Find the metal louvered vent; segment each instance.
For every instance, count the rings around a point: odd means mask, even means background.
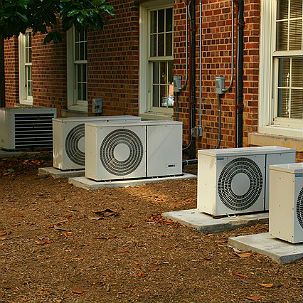
[[[299,194],[297,201],[296,212],[297,210],[297,217],[300,225],[303,229],[303,188],[302,188]]]
[[[71,129],[66,138],[65,143],[65,149],[68,156],[70,160],[76,164],[83,166],[85,165],[85,153],[79,149],[79,142],[85,135],[85,124],[83,123],[84,124],[80,124],[72,129]]]
[[[118,176],[124,176],[130,174],[135,171],[140,164],[142,160],[143,156],[143,145],[140,139],[137,134],[130,130],[126,129],[117,129],[106,136],[103,141],[100,148],[100,157],[102,164],[107,171],[112,174]],[[115,154],[115,149],[119,144],[123,144],[127,146],[129,150],[129,155],[126,160],[122,160],[116,159]]]
[[[52,149],[53,142],[52,123],[52,119],[54,118],[54,114],[50,113],[46,113],[44,114],[41,113],[37,114],[15,114],[15,150],[36,149]]]
[[[239,211],[247,209],[253,205],[258,199],[261,193],[263,185],[263,179],[261,171],[258,165],[251,159],[242,157],[233,160],[226,165],[223,169],[220,175],[218,183],[218,193],[221,200],[225,206],[232,210]],[[232,180],[239,174],[244,174],[248,177],[249,181],[249,187],[246,193],[239,195],[234,192],[232,188]]]

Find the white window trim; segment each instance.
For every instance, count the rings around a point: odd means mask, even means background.
[[[27,96],[27,94],[25,84],[25,57],[25,36],[24,34],[20,34],[18,38],[19,61],[19,103],[23,105],[28,105],[32,106],[33,104],[33,97],[31,96]]]
[[[156,0],[154,1],[149,1],[140,5],[140,17],[139,21],[140,25],[140,44],[139,67],[139,111],[140,115],[156,115],[166,116],[171,118],[173,114],[173,108],[156,108],[152,107],[151,96],[151,77],[148,58],[149,60],[149,10],[156,9],[161,9],[168,8],[173,6],[173,0]]]
[[[74,27],[67,31],[66,38],[67,36],[67,104],[68,110],[75,111],[84,112],[88,112],[88,101],[76,102],[77,91],[75,88],[75,78],[74,57],[74,41],[75,37],[74,32]]]
[[[274,30],[275,28],[275,22],[276,0],[261,0],[261,20],[260,43],[260,57],[259,80],[259,123],[258,132],[266,134],[279,135],[288,137],[303,138],[303,121],[294,122],[289,119],[287,124],[284,119],[283,125],[273,124],[273,120],[275,111],[275,105],[273,101],[274,96],[273,79],[273,63],[272,56],[275,45],[276,34]],[[280,117],[277,121],[282,121]]]

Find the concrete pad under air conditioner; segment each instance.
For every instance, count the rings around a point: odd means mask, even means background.
[[[260,234],[240,236],[236,237],[231,237],[228,241],[229,245],[240,250],[247,251],[251,251],[256,252],[269,257],[275,261],[279,263],[284,264],[290,263],[303,258],[303,243],[299,244],[292,244],[278,239],[273,237],[268,233],[260,233]]]
[[[16,158],[20,157],[24,157],[30,155],[30,156],[35,155],[39,155],[39,152],[35,152],[29,151],[31,152],[23,151],[12,151],[0,150],[0,159],[7,158],[16,157]]]
[[[103,188],[127,187],[134,186],[138,186],[150,183],[154,183],[166,181],[182,180],[189,179],[195,179],[197,175],[187,174],[186,173],[180,176],[174,176],[154,178],[138,179],[125,180],[103,181],[96,181],[83,177],[81,177],[69,178],[69,183],[77,187],[83,188],[87,190],[95,190]]]
[[[51,176],[56,179],[59,178],[64,178],[77,177],[84,176],[85,172],[84,170],[78,170],[62,171],[53,167],[48,167],[44,168],[39,168],[38,171],[38,175],[41,176]]]
[[[235,229],[241,227],[248,226],[259,223],[268,223],[268,213],[262,213],[243,215],[231,216],[220,218],[214,218],[211,216],[203,213],[196,209],[190,209],[186,210],[168,212],[161,214],[166,218],[172,220],[181,224],[195,229],[201,232],[206,233],[213,233],[225,231]]]

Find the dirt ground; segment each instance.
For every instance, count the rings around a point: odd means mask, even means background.
[[[203,234],[161,218],[161,213],[172,210],[194,208],[196,204],[196,180],[167,182],[122,189],[103,189],[92,192],[73,187],[64,180],[55,180],[50,177],[37,177],[37,168],[49,166],[50,160],[48,155],[33,159],[0,159],[0,303],[20,303],[25,302],[40,303],[139,302],[145,303],[160,302],[185,302],[190,303],[207,302],[303,302],[303,260],[289,265],[279,265],[266,257],[256,254],[236,252],[226,244],[228,237],[233,236],[268,231],[268,225],[260,225],[217,234]]]

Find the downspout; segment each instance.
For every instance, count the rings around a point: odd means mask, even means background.
[[[244,28],[245,24],[244,15],[244,0],[238,0],[238,39],[237,54],[238,52],[237,61],[237,78],[236,101],[236,111],[237,109],[236,118],[236,147],[243,147],[243,110],[244,106],[243,99],[244,101],[243,91],[243,87],[244,81],[243,77],[244,73]]]
[[[196,139],[193,135],[195,128],[196,123],[195,119],[196,115],[196,0],[191,0],[189,9],[191,18],[190,20],[191,26],[191,30],[190,53],[190,108],[190,123],[189,132],[191,139],[191,143],[189,147],[189,158],[196,158]]]

